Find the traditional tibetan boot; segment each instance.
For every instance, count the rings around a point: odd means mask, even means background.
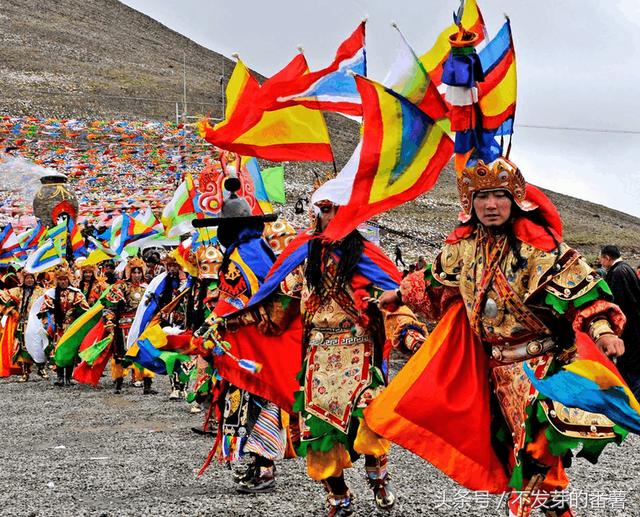
[[[65,368],[57,366],[59,367],[56,367],[56,376],[57,378],[53,385],[60,387],[64,387],[64,369]]]
[[[37,364],[36,365],[37,369],[36,370],[36,374],[43,379],[49,379],[49,376],[46,370],[46,365],[43,363],[39,363]]]
[[[116,394],[120,394],[122,390],[123,384],[123,378],[121,377],[116,379],[115,380],[115,386],[114,393]]]
[[[387,455],[377,457],[368,455],[364,458],[368,484],[372,488],[376,505],[379,509],[390,510],[395,505],[396,497],[392,490],[392,486],[390,482],[391,478],[387,471],[387,465],[388,459]]]
[[[21,369],[22,373],[19,382],[27,382],[29,378],[30,373],[30,369],[29,365],[25,363],[21,363]]]
[[[268,493],[275,490],[275,465],[273,461],[256,455],[253,469],[249,469],[244,478],[238,481],[238,492],[243,493],[255,494],[260,493]]]
[[[328,517],[346,517],[351,516],[354,512],[354,496],[349,490],[342,476],[332,477],[322,481],[324,487],[327,493],[328,513]]]
[[[151,395],[158,394],[156,390],[152,389],[152,378],[146,376],[143,380],[143,394],[147,395]]]

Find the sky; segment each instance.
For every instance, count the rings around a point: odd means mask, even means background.
[[[640,217],[640,163],[633,154],[640,146],[640,4],[637,0],[478,0],[490,36],[496,35],[507,13],[511,20],[518,68],[518,103],[511,159],[520,167],[527,181],[552,190],[602,204]],[[450,23],[458,0],[269,0],[122,0],[127,4],[202,45],[228,57],[237,51],[248,66],[266,76],[274,74],[292,58],[300,44],[312,69],[319,69],[330,63],[337,47],[355,28],[363,17],[368,16],[367,29],[368,76],[383,80],[399,46],[397,33],[389,25],[394,20],[419,55],[430,48],[439,32]]]

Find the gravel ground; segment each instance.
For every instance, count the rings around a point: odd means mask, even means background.
[[[201,415],[190,415],[187,403],[168,401],[169,383],[164,376],[156,381],[159,395],[143,396],[140,388],[126,386],[122,395],[114,395],[106,376],[96,390],[81,385],[63,389],[38,379],[22,384],[14,377],[0,380],[0,431],[1,435],[0,506],[2,515],[94,515],[99,516],[134,515],[323,516],[324,498],[322,487],[306,477],[303,459],[289,460],[279,464],[278,486],[274,493],[257,496],[243,496],[236,493],[228,470],[214,463],[200,479],[195,475],[211,447],[211,439],[196,435],[189,428],[201,424]],[[481,516],[506,515],[498,497],[486,497],[463,490],[423,460],[395,446],[391,454],[391,468],[399,502],[391,513],[377,512],[363,477],[362,460],[347,474],[348,482],[357,497],[357,515],[432,516]],[[633,435],[621,447],[609,446],[597,467],[578,459],[571,470],[571,495],[579,498],[577,513],[580,517],[623,516],[640,516],[640,484],[637,473],[640,469],[639,439]]]

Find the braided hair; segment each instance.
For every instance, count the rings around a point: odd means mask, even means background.
[[[343,239],[336,243],[325,243],[318,239],[312,239],[309,244],[309,252],[305,272],[305,277],[307,284],[312,291],[320,292],[321,287],[323,271],[325,263],[329,256],[329,252],[333,250],[337,252],[340,258],[338,264],[335,282],[339,287],[344,287],[350,282],[364,249],[364,239],[358,231],[354,230]],[[315,232],[320,234],[320,220],[318,217]]]
[[[513,225],[514,221],[521,217],[525,218],[537,225],[543,228],[546,233],[551,237],[555,245],[555,249],[558,250],[560,243],[551,228],[548,222],[544,217],[540,209],[529,211],[522,210],[514,201],[511,193],[507,192],[507,196],[512,201],[510,219],[497,230],[506,236],[507,242],[514,255],[515,259],[513,266],[513,271],[516,272],[526,266],[526,261],[522,256],[520,252],[521,248],[521,241],[516,237]],[[475,210],[472,210],[472,216],[469,221],[459,226],[477,226],[480,222],[476,214]],[[560,255],[557,252],[555,262],[559,261]]]

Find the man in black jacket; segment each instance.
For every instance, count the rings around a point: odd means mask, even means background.
[[[632,266],[622,260],[618,246],[608,245],[602,248],[600,256],[600,263],[606,268],[607,272],[605,279],[611,289],[615,303],[619,306],[627,319],[624,331],[621,337],[625,344],[625,353],[618,358],[617,366],[620,372],[637,398],[640,398],[640,282]]]

